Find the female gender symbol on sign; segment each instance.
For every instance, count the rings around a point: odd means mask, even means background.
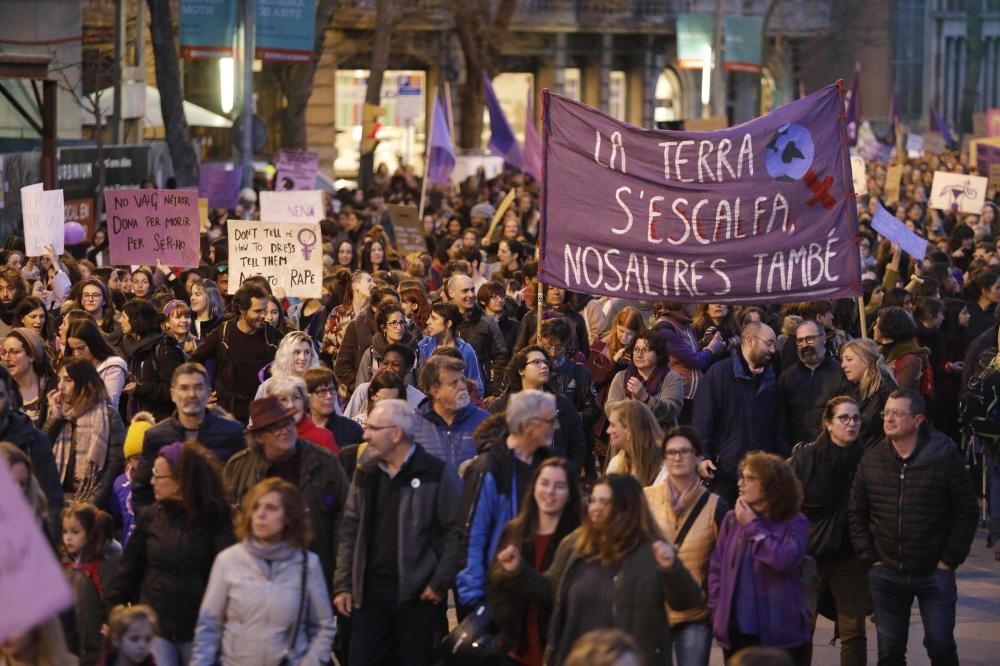
[[[309,260],[312,252],[317,240],[315,232],[312,229],[306,228],[300,230],[297,235],[297,238],[302,247],[302,253],[305,260]]]

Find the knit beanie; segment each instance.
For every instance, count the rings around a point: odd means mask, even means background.
[[[152,416],[144,411],[136,414],[127,432],[124,444],[124,456],[126,460],[134,456],[140,455],[143,447],[144,435],[154,424]]]

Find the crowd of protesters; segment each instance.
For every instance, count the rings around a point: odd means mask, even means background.
[[[997,390],[1000,283],[1000,220],[991,201],[980,215],[946,214],[926,207],[933,171],[969,169],[955,154],[911,161],[903,170],[900,202],[884,202],[886,165],[869,164],[868,195],[858,198],[863,299],[756,306],[634,301],[572,293],[539,281],[534,249],[540,223],[537,186],[520,174],[470,178],[448,192],[432,189],[422,224],[426,251],[399,254],[387,204],[415,204],[420,184],[409,168],[380,172],[374,189],[338,192],[322,222],[324,275],[319,299],[292,299],[259,276],[231,285],[226,219],[255,216],[254,191],[243,192],[240,209],[212,211],[198,269],[111,266],[104,229],[78,255],[27,257],[17,237],[0,253],[0,449],[64,566],[76,600],[73,610],[0,647],[0,663],[107,664],[325,664],[455,664],[475,650],[449,634],[447,608],[454,603],[460,623],[490,648],[486,663],[599,664],[598,653],[630,655],[643,664],[707,665],[713,642],[738,664],[740,650],[770,647],[781,663],[809,664],[817,614],[836,621],[843,665],[867,662],[866,621],[874,612],[880,664],[904,664],[912,602],[918,600],[932,664],[957,664],[955,571],[970,553],[978,521],[977,495],[990,495],[990,546],[1000,535],[1000,455],[985,418],[959,396]],[[869,228],[880,202],[932,244],[926,258],[909,257]],[[495,206],[512,187],[518,195],[494,226]]]

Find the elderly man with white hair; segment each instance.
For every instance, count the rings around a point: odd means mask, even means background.
[[[351,664],[398,663],[430,666],[433,649],[446,627],[447,592],[461,563],[458,511],[462,486],[454,468],[428,453],[413,438],[419,417],[405,400],[388,399],[378,402],[369,415],[364,434],[367,445],[362,454],[349,491],[339,536],[333,603],[341,615],[352,616]]]
[[[475,458],[465,476],[466,489],[462,511],[468,529],[467,540],[466,566],[458,575],[456,586],[460,616],[469,613],[485,599],[487,574],[494,557],[503,527],[518,514],[520,502],[530,485],[535,469],[550,453],[553,436],[559,425],[555,396],[536,389],[525,389],[510,396],[504,416],[508,432],[505,439],[499,438]]]

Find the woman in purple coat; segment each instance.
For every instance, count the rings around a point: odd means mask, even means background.
[[[709,605],[713,615],[713,635],[723,649],[726,661],[737,651],[752,644],[785,649],[797,664],[808,664],[811,657],[811,613],[807,606],[802,571],[805,560],[809,523],[801,511],[803,492],[795,473],[787,462],[774,454],[755,452],[747,455],[739,466],[739,497],[734,508],[724,518],[710,562],[708,581]]]

